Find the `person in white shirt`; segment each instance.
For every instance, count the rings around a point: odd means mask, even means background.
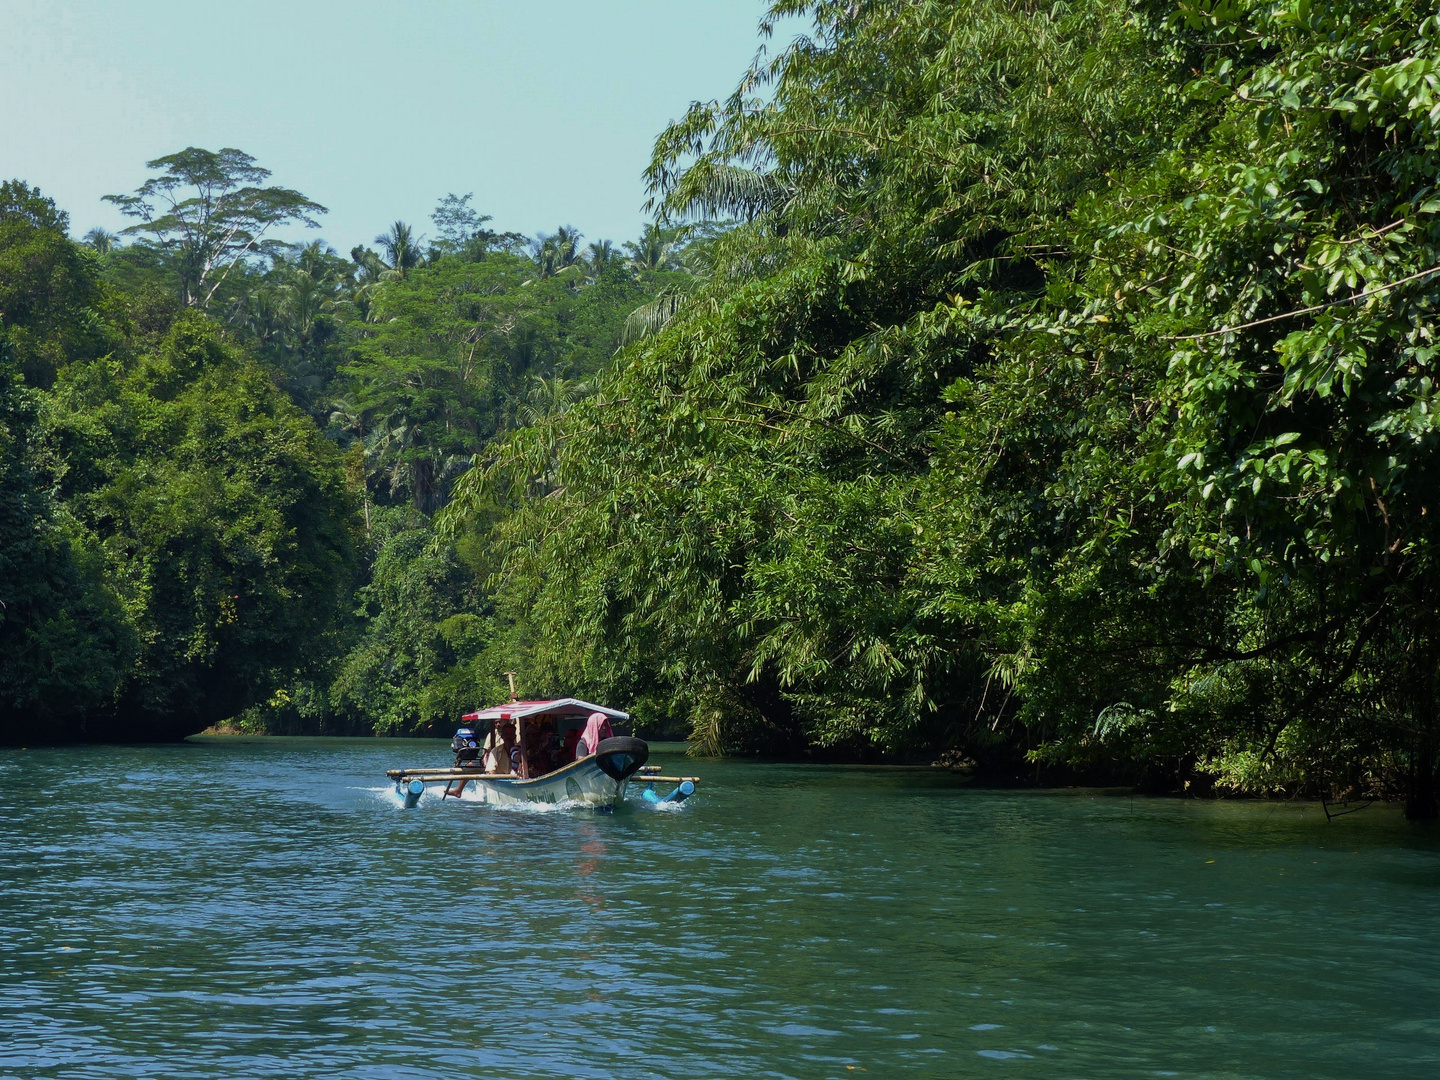
[[[519,751],[515,743],[515,726],[513,722],[505,721],[496,724],[487,740],[484,762],[486,774],[509,775],[513,772],[513,756]]]

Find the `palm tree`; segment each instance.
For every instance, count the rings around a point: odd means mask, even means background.
[[[370,418],[368,409],[355,403],[352,399],[341,397],[332,400],[329,404],[330,411],[328,419],[331,428],[341,435],[341,446],[345,445],[347,439],[365,440],[369,433]]]
[[[628,254],[627,263],[635,273],[662,270],[680,269],[683,244],[689,230],[684,226],[669,226],[656,222],[647,225],[639,241],[626,243],[625,248]]]
[[[376,237],[374,242],[382,248],[386,257],[385,265],[390,278],[404,278],[412,268],[420,263],[422,256],[419,239],[414,236],[411,227],[403,221],[397,220],[392,225],[389,231]]]
[[[371,285],[380,280],[387,269],[386,265],[373,250],[363,245],[356,245],[351,251],[351,259],[356,269],[355,274],[357,282],[361,287]]]
[[[423,428],[400,408],[380,420],[362,441],[366,472],[388,483],[390,497],[407,495],[415,508],[431,516],[446,502],[452,481],[471,466],[471,454],[446,452],[428,443]]]
[[[792,209],[797,190],[776,175],[727,163],[719,163],[706,159],[685,172],[670,211],[708,219],[737,219],[749,221],[765,218],[778,222]]]
[[[677,271],[689,276],[672,279],[662,287],[652,300],[631,312],[622,331],[621,346],[658,332],[671,322],[695,291],[711,275],[715,244],[726,226],[711,224],[688,226],[668,226],[657,222],[647,225],[639,241],[627,243],[627,264],[636,275],[659,271]]]
[[[552,235],[538,237],[533,247],[533,256],[542,279],[580,271],[581,250],[579,244],[583,234],[571,226],[562,226]]]
[[[289,317],[292,329],[302,347],[311,340],[318,318],[333,308],[333,300],[322,281],[318,281],[309,273],[298,271],[293,273],[284,287],[286,313]]]
[[[590,269],[590,276],[595,279],[616,260],[617,254],[613,243],[607,239],[590,243],[587,249],[587,258]]]
[[[353,267],[353,286],[349,299],[359,313],[361,321],[368,322],[372,319],[376,294],[385,281],[392,279],[396,275],[375,251],[362,245],[356,245],[351,252]]]
[[[90,247],[100,254],[107,254],[121,247],[121,240],[118,235],[96,226],[84,235],[83,243]]]
[[[568,364],[561,362],[549,378],[537,373],[531,373],[528,377],[523,399],[518,402],[517,417],[524,426],[532,426],[547,418],[556,417],[564,413],[577,401],[593,393],[593,386],[589,380],[567,378]]]
[[[287,328],[283,300],[279,292],[271,288],[261,288],[245,296],[237,316],[238,322],[248,330],[261,350],[284,348]]]
[[[366,537],[371,535],[371,504],[369,496],[369,479],[368,428],[370,420],[368,410],[348,398],[340,397],[328,402],[329,415],[328,420],[330,429],[339,433],[341,445],[351,444],[347,467],[351,480],[360,490]]]
[[[672,284],[661,289],[653,300],[633,310],[627,318],[622,330],[621,341],[622,346],[659,332],[674,318],[691,294],[691,289]]]
[[[322,241],[315,241],[304,246],[296,257],[294,265],[317,281],[326,284],[332,283],[335,277],[335,262],[338,258],[336,252]]]

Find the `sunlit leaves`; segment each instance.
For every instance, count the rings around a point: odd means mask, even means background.
[[[999,757],[1024,746],[1036,764],[1114,765],[1169,777],[1310,776],[1327,745],[1344,748],[1335,778],[1371,783],[1416,746],[1397,735],[1408,717],[1434,714],[1430,490],[1435,482],[1432,321],[1440,287],[1433,15],[1407,0],[1322,0],[1060,5],[786,3],[771,18],[806,13],[814,30],[777,54],[762,54],[729,100],[697,105],[660,137],[648,176],[658,208],[676,214],[723,207],[748,221],[716,246],[712,274],[564,420],[516,438],[462,486],[462,510],[515,502],[501,529],[501,593],[532,632],[530,657],[551,672],[653,691],[669,707],[690,709],[708,746],[802,735],[813,742],[892,746],[952,740]],[[1295,768],[1243,769],[1225,763],[1292,753]]]
[[[313,227],[326,208],[294,190],[277,186],[258,186],[271,175],[249,155],[231,147],[215,152],[193,147],[150,161],[146,167],[157,172],[132,194],[105,196],[127,216],[140,219],[123,233],[144,236],[171,256],[181,283],[182,302],[193,307],[208,305],[229,270],[242,260],[267,251],[266,234],[275,226],[296,222]]]

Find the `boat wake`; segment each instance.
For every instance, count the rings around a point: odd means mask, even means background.
[[[671,814],[685,813],[688,808],[688,801],[659,801],[653,802],[641,799],[629,799],[626,803],[636,808],[648,812]]]
[[[583,811],[591,813],[610,809],[606,807],[598,807],[587,804],[580,800],[566,799],[551,803],[547,802],[505,803],[489,804],[496,812],[546,815],[550,814]],[[480,798],[465,797],[463,801],[484,804],[484,800]]]
[[[496,804],[490,803],[472,790],[467,790],[459,796],[443,796],[443,785],[428,785],[416,804],[428,806],[445,803],[487,806],[497,811],[527,814],[543,814],[596,809],[579,800],[568,799],[553,803],[544,802]],[[405,796],[393,785],[382,787],[362,787],[354,790],[362,791],[395,809],[406,809]]]
[[[382,787],[372,787],[368,786],[351,788],[351,790],[363,793],[373,799],[395,809],[404,809],[404,798],[396,789],[394,785],[387,785]],[[429,801],[428,796],[423,801]]]
[[[549,815],[559,813],[580,813],[591,814],[618,811],[627,812],[636,810],[661,813],[682,813],[686,808],[686,801],[654,801],[638,796],[633,790],[626,799],[612,806],[597,806],[578,799],[565,799],[554,803],[539,801],[535,802],[489,803],[478,793],[468,789],[459,796],[442,797],[443,786],[428,785],[416,805],[432,806],[450,802],[486,806],[497,812],[536,815]],[[352,788],[394,809],[406,809],[405,797],[394,785]]]

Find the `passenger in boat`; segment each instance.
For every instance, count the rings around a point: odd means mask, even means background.
[[[529,753],[529,775],[539,777],[557,769],[555,727],[553,719],[545,718],[527,729],[526,734],[527,749]]]
[[[568,764],[576,760],[579,755],[577,748],[581,737],[581,730],[573,727],[564,737],[561,755],[561,764]]]
[[[586,756],[595,754],[600,742],[604,739],[612,737],[613,733],[607,717],[603,713],[596,711],[589,715],[584,733],[577,748],[577,756]]]
[[[516,729],[513,722],[506,721],[495,725],[488,740],[485,758],[485,771],[489,774],[508,775],[515,771],[519,749],[515,742]]]

